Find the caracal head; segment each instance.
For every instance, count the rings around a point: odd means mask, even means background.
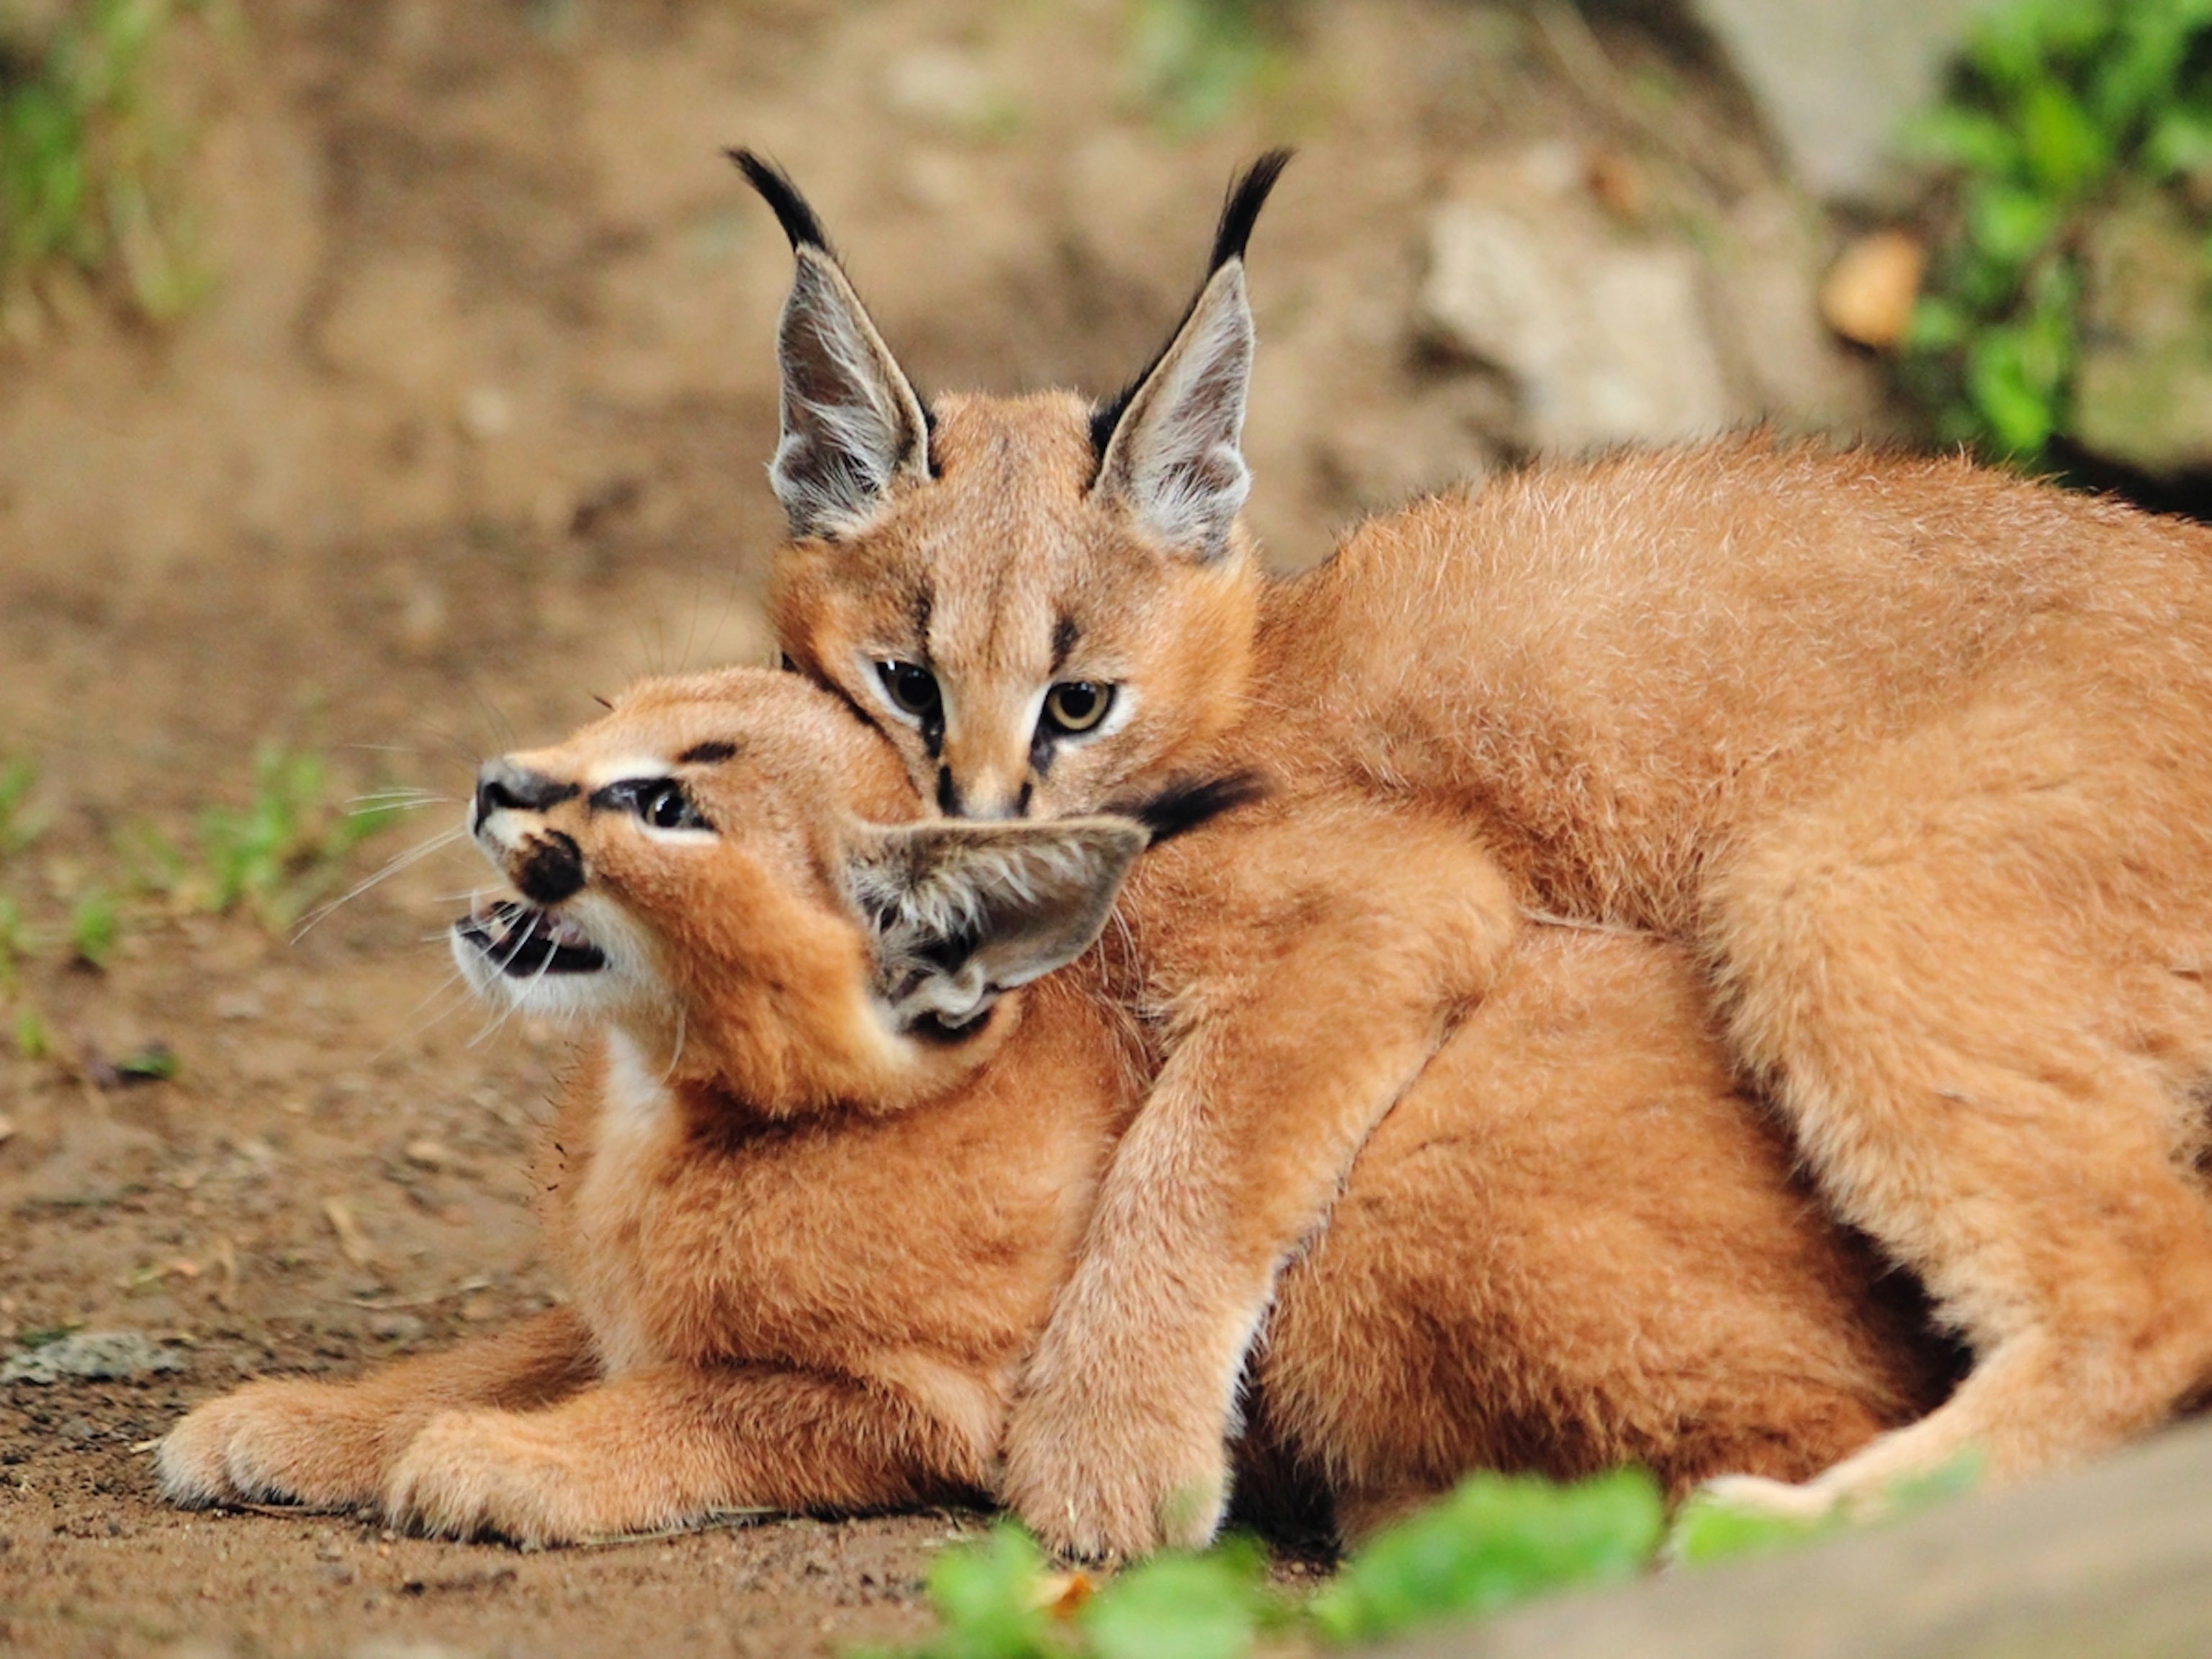
[[[781,438],[770,471],[793,535],[777,561],[770,610],[789,665],[840,691],[890,738],[922,796],[950,817],[1045,817],[1114,809],[1195,765],[1202,747],[1240,715],[1249,670],[1259,570],[1239,515],[1250,478],[1239,448],[1255,344],[1243,257],[1254,222],[1287,155],[1264,156],[1235,184],[1223,213],[1206,278],[1182,324],[1153,363],[1121,395],[1099,406],[1071,394],[947,397],[927,406],[900,368],[827,245],[817,217],[786,177],[748,153],[735,158],[776,213],[793,245],[797,272],[780,326]]]
[[[995,825],[916,821],[919,803],[883,738],[834,696],[788,674],[743,670],[642,683],[565,743],[485,763],[469,813],[470,831],[512,890],[479,903],[451,930],[454,956],[474,989],[495,1005],[622,1030],[676,1081],[708,1084],[770,1115],[840,1104],[890,1110],[951,1088],[989,1055],[1018,1016],[1006,994],[1078,957],[1097,935],[1146,831],[1119,818]]]

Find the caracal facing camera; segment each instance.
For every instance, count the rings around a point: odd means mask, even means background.
[[[2083,1457],[2158,1422],[2212,1377],[2212,1218],[2195,1172],[2212,1062],[2212,534],[1952,460],[1783,448],[1757,439],[1542,467],[1370,520],[1306,575],[1265,580],[1238,516],[1249,481],[1238,447],[1254,349],[1243,250],[1283,158],[1269,156],[1232,190],[1204,284],[1161,356],[1119,398],[917,397],[786,179],[740,156],[792,238],[799,270],[781,323],[783,435],[770,474],[795,532],[779,561],[773,610],[787,658],[876,719],[948,815],[1079,814],[1229,763],[1261,764],[1279,791],[1419,804],[1497,856],[1528,907],[1673,936],[1701,957],[1735,1065],[1779,1108],[1828,1203],[1922,1277],[1978,1363],[1947,1407],[1825,1474],[1806,1492],[1735,1489],[1790,1508],[1857,1503],[1971,1445],[1999,1478]],[[1182,976],[1153,988],[1181,1012],[1180,1046],[1121,1150],[1011,1432],[1009,1492],[1060,1542],[1113,1552],[1152,1547],[1182,1494],[1212,1490],[1235,1377],[1278,1267],[1411,1070],[1425,1006],[1480,991],[1481,942],[1442,945],[1468,911],[1376,918],[1352,895],[1315,907],[1314,928],[1334,938],[1326,975],[1253,979],[1256,940],[1231,890],[1182,892],[1174,914],[1147,909],[1141,880],[1124,908],[1182,943]],[[1408,939],[1458,982],[1404,970]]]
[[[368,1504],[434,1531],[552,1541],[675,1526],[726,1505],[860,1510],[988,1494],[1015,1379],[1073,1258],[1102,1167],[1144,1091],[1148,1047],[1097,984],[1104,957],[1031,984],[1093,939],[1146,831],[1119,818],[990,825],[911,823],[919,806],[889,745],[834,698],[791,676],[741,671],[641,686],[573,740],[485,766],[471,817],[477,840],[519,894],[457,924],[456,953],[487,998],[579,1022],[588,1041],[542,1144],[546,1236],[572,1299],[503,1334],[340,1382],[262,1380],[192,1412],[161,1445],[161,1480],[176,1500]],[[1871,1263],[1791,1188],[1785,1146],[1732,1095],[1685,958],[1656,941],[1589,935],[1541,940],[1518,956],[1359,1160],[1330,1234],[1288,1274],[1256,1373],[1272,1463],[1303,1471],[1358,1529],[1486,1465],[1574,1474],[1638,1459],[1678,1491],[1718,1468],[1802,1474],[1913,1413],[1942,1386],[1942,1358],[1870,1296]],[[1643,1179],[1653,1144],[1684,1174]],[[1577,1218],[1571,1230],[1536,1224],[1557,1206]]]

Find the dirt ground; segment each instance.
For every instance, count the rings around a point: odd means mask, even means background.
[[[695,1536],[542,1553],[406,1540],[355,1516],[173,1512],[156,1498],[146,1446],[192,1403],[265,1371],[348,1372],[497,1324],[557,1294],[533,1248],[522,1154],[565,1053],[556,1033],[514,1025],[489,1034],[450,978],[438,932],[476,871],[465,848],[436,848],[297,938],[241,912],[216,917],[137,885],[124,848],[147,826],[188,847],[204,808],[246,804],[260,744],[326,756],[341,794],[403,787],[428,800],[348,863],[349,879],[453,826],[477,757],[567,728],[635,672],[763,655],[757,587],[779,523],[763,476],[775,431],[770,337],[788,256],[716,151],[742,142],[780,155],[823,208],[887,333],[924,386],[1118,384],[1180,308],[1230,168],[1268,141],[1305,146],[1254,248],[1263,356],[1250,434],[1257,527],[1277,558],[1303,563],[1358,511],[1498,462],[1494,384],[1433,362],[1410,327],[1423,207],[1464,158],[1547,137],[1601,149],[1717,212],[1776,185],[1735,95],[1652,41],[1601,25],[1604,76],[1524,13],[1446,0],[1352,0],[1294,11],[1294,34],[1227,119],[1191,133],[1129,90],[1130,7],[971,0],[841,6],[810,0],[251,1],[180,35],[171,89],[194,124],[212,298],[165,336],[125,329],[63,292],[49,338],[0,361],[0,760],[33,763],[37,839],[0,855],[0,899],[21,911],[21,959],[0,962],[0,1360],[63,1328],[143,1332],[179,1368],[131,1381],[0,1383],[0,1649],[22,1654],[807,1654],[920,1631],[919,1579],[934,1550],[984,1524],[975,1515],[773,1520]],[[66,918],[95,892],[120,895],[121,938],[100,970],[69,961]],[[118,1087],[112,1062],[158,1042],[175,1055],[174,1077]]]

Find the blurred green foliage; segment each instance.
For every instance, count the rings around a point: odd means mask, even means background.
[[[404,816],[404,805],[383,799],[348,810],[335,799],[325,761],[316,753],[264,744],[255,755],[253,787],[246,807],[210,806],[201,812],[189,850],[147,835],[140,845],[151,863],[152,884],[173,895],[188,908],[221,913],[243,908],[270,928],[289,926],[333,885],[350,852]]]
[[[1677,1515],[1668,1541],[1668,1556],[1680,1565],[1694,1566],[1799,1546],[1847,1530],[1851,1521],[1841,1509],[1807,1517],[1780,1515],[1741,1508],[1702,1492],[1692,1496]],[[1970,1449],[1920,1476],[1897,1482],[1885,1491],[1881,1509],[1885,1520],[1898,1520],[1976,1488],[1983,1473],[1983,1459]]]
[[[1383,1530],[1347,1557],[1328,1583],[1304,1597],[1268,1587],[1264,1552],[1251,1540],[1235,1537],[1203,1553],[1162,1554],[1092,1586],[1087,1574],[1060,1572],[1018,1524],[1002,1521],[980,1542],[947,1552],[928,1574],[927,1596],[940,1622],[937,1633],[918,1647],[877,1651],[878,1659],[1243,1659],[1255,1653],[1294,1652],[1381,1640],[1441,1619],[1487,1616],[1541,1593],[1633,1579],[1665,1559],[1697,1566],[1829,1537],[1850,1526],[1841,1511],[1808,1520],[1778,1518],[1699,1495],[1681,1509],[1670,1532],[1657,1483],[1631,1468],[1571,1484],[1488,1473],[1474,1474],[1437,1504]],[[1981,1470],[1969,1455],[1886,1492],[1877,1510],[1895,1519],[1972,1488]]]
[[[1316,1595],[1309,1611],[1321,1631],[1340,1642],[1376,1638],[1447,1614],[1484,1615],[1552,1588],[1632,1577],[1650,1563],[1665,1529],[1658,1486],[1644,1471],[1626,1469],[1575,1485],[1559,1486],[1530,1477],[1477,1476],[1465,1482],[1441,1504],[1385,1531],[1348,1559],[1334,1580]]]
[[[950,1552],[933,1566],[927,1587],[941,1629],[907,1659],[1241,1659],[1273,1637],[1298,1647],[1373,1640],[1443,1616],[1487,1613],[1545,1590],[1620,1579],[1643,1571],[1654,1559],[1665,1524],[1659,1493],[1650,1476],[1629,1469],[1573,1485],[1487,1474],[1474,1474],[1437,1506],[1383,1531],[1348,1559],[1328,1586],[1304,1599],[1268,1588],[1264,1552],[1249,1539],[1233,1538],[1201,1553],[1165,1553],[1120,1572],[1088,1595],[1070,1591],[1087,1582],[1055,1574],[1040,1548],[1016,1524],[1002,1522],[981,1543]]]
[[[2084,225],[2122,180],[2142,179],[2189,200],[2201,224],[2212,179],[2212,0],[2010,0],[1977,20],[1946,101],[1911,129],[1908,153],[1946,173],[1951,214],[1905,343],[1902,374],[1906,388],[1931,411],[1938,437],[2033,465],[2069,423],[2071,378],[2079,356]]]
[[[131,313],[158,323],[176,316],[204,292],[208,280],[194,254],[195,233],[179,179],[183,137],[155,94],[155,70],[164,42],[179,13],[201,9],[205,0],[70,0],[37,23],[0,17],[0,319],[20,334],[56,280],[78,279],[110,289]]]

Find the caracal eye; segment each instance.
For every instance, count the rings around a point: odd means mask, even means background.
[[[895,708],[911,717],[926,721],[941,714],[942,697],[935,676],[917,664],[901,660],[884,660],[876,665],[877,672]]]
[[[1087,681],[1055,683],[1048,692],[1044,704],[1044,718],[1049,728],[1060,734],[1075,735],[1091,731],[1100,724],[1114,704],[1115,686]]]
[[[662,830],[705,830],[713,827],[675,779],[643,781],[635,786],[631,797],[635,814],[644,823]]]

